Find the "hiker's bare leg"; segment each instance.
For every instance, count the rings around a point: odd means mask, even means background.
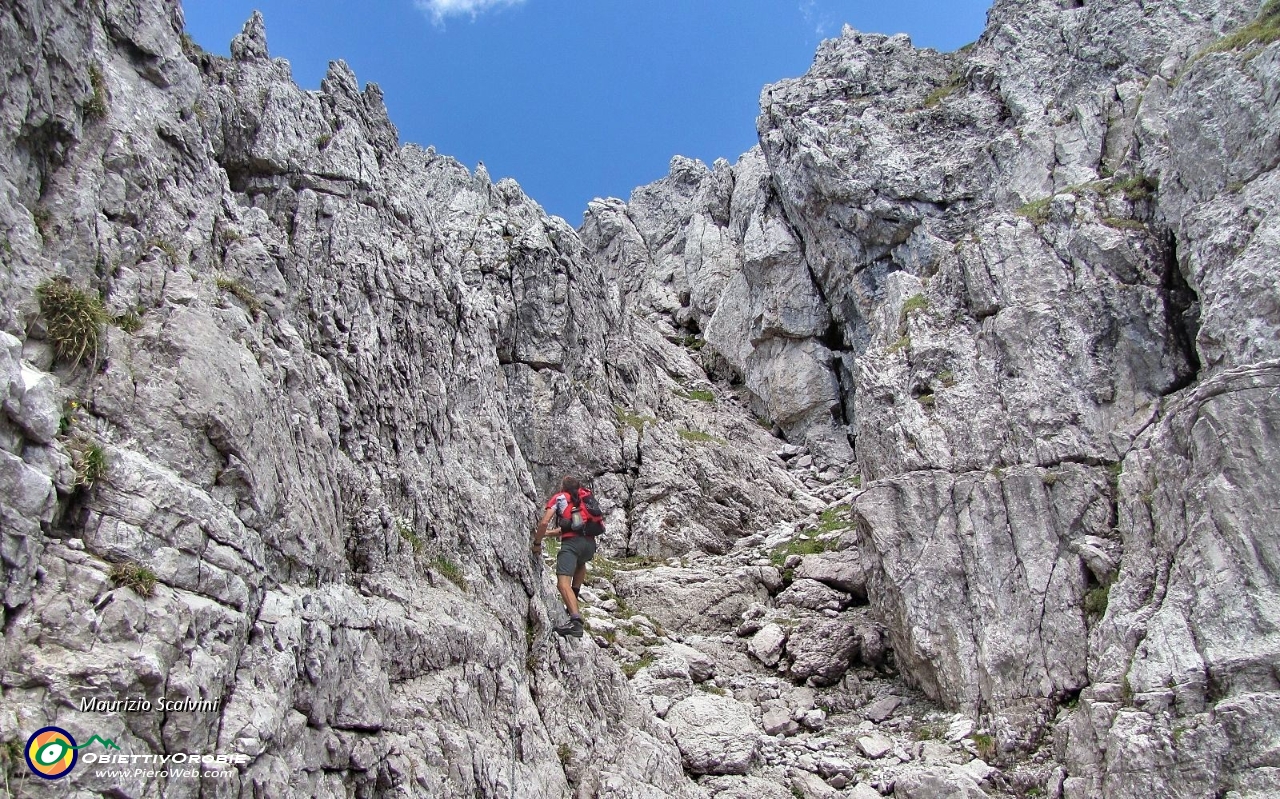
[[[586,564],[584,563],[577,566],[572,579],[572,587],[575,592],[581,588],[585,580],[586,572]]]
[[[572,582],[573,578],[569,575],[557,575],[557,586],[560,594],[571,617],[578,616],[580,612],[578,603],[573,591]]]

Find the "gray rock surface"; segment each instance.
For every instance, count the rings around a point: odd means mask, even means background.
[[[785,631],[777,624],[771,623],[762,627],[751,639],[748,645],[748,652],[767,666],[775,666],[781,658],[786,637]]]
[[[182,11],[172,0],[42,1],[0,8],[0,622],[0,738],[16,741],[46,723],[111,736],[127,753],[222,750],[249,758],[227,782],[73,779],[78,796],[597,796],[978,795],[1094,797],[1259,797],[1280,794],[1276,498],[1280,452],[1279,44],[1224,37],[1277,8],[1255,0],[996,0],[980,40],[952,54],[912,48],[909,38],[846,31],[821,45],[809,73],[763,90],[758,145],[734,164],[673,158],[668,176],[619,200],[591,202],[580,231],[544,213],[516,184],[399,140],[378,90],[335,61],[317,92],[298,89],[255,13],[221,59],[182,39]],[[546,564],[526,557],[527,532],[544,496],[565,471],[589,477],[609,516],[586,639],[565,642],[548,631],[560,613]],[[36,288],[57,276],[101,299],[110,322],[80,364],[62,357]],[[78,711],[82,698],[217,699],[215,712],[93,715]]]
[[[615,664],[592,644],[563,643],[549,633],[558,613],[546,569],[529,560],[526,540],[539,504],[563,470],[587,476],[608,506],[611,548],[659,553],[728,547],[744,531],[796,515],[787,498],[799,486],[769,453],[778,445],[727,392],[715,405],[681,397],[681,381],[708,380],[689,355],[622,310],[570,226],[546,215],[511,180],[496,182],[430,150],[400,145],[376,86],[361,86],[346,65],[335,61],[317,92],[298,89],[286,62],[270,57],[262,18],[252,18],[224,60],[183,44],[177,3],[148,0],[92,5],[50,1],[0,9],[0,53],[5,64],[31,66],[0,76],[0,229],[4,266],[0,283],[0,507],[4,644],[0,652],[0,735],[10,741],[48,723],[112,736],[125,752],[220,751],[250,758],[218,795],[697,796],[668,732],[637,701]],[[35,289],[54,275],[104,300],[101,350],[78,366],[55,358]],[[215,712],[102,717],[77,712],[82,698],[216,699]],[[153,776],[119,789],[131,794],[199,795],[200,781],[164,784]],[[80,789],[91,794],[117,790],[87,775]],[[567,422],[583,433],[566,452],[560,432]],[[95,478],[84,475],[90,453],[105,465]]]
[[[666,717],[684,760],[685,768],[699,774],[745,774],[756,756],[759,735],[746,706],[730,698],[701,693],[697,693],[672,707]]]
[[[894,796],[906,799],[981,799],[986,795],[971,778],[955,770],[931,769],[908,774],[895,783]]]

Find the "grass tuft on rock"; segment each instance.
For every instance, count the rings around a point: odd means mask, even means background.
[[[42,282],[36,290],[41,315],[45,322],[48,339],[53,346],[57,357],[74,365],[78,365],[86,355],[92,354],[96,359],[103,342],[103,328],[110,318],[101,300],[97,295],[76,287],[66,278],[58,277]]]
[[[1225,36],[1204,48],[1192,58],[1192,62],[1212,53],[1233,51],[1243,49],[1252,45],[1261,47],[1280,40],[1280,0],[1269,0],[1252,22]]]
[[[904,324],[910,314],[916,311],[926,311],[929,307],[929,300],[922,294],[915,294],[905,300],[900,315],[900,322]]]
[[[131,335],[139,331],[143,324],[141,311],[136,309],[131,309],[113,317],[112,322],[114,325],[124,332]]]
[[[92,120],[101,120],[107,115],[108,107],[108,97],[104,75],[100,67],[95,64],[89,66],[89,78],[92,90],[92,96],[86,103],[83,109],[86,118]]]
[[[1159,188],[1159,183],[1156,178],[1140,173],[1113,182],[1106,191],[1110,194],[1121,193],[1131,202],[1137,202],[1150,199]]]
[[[109,574],[110,578],[115,585],[129,588],[141,596],[150,597],[154,595],[157,578],[154,572],[148,568],[134,562],[128,561],[113,566]]]
[[[787,559],[792,555],[806,556],[833,550],[837,545],[835,541],[815,537],[803,538],[799,537],[774,548],[770,555],[770,560],[772,564],[779,568],[783,567]],[[840,526],[849,526],[842,522]],[[833,519],[830,523],[835,523]]]
[[[217,288],[232,295],[243,303],[255,319],[259,316],[262,310],[262,305],[254,293],[238,280],[224,276],[214,279]]]
[[[443,556],[438,556],[431,562],[431,568],[439,574],[452,582],[464,591],[468,590],[468,583],[459,566]]]
[[[653,664],[656,661],[652,655],[646,654],[635,661],[622,664],[621,669],[628,679],[632,678],[641,670]]]
[[[1109,596],[1109,586],[1098,586],[1086,592],[1084,599],[1084,609],[1088,616],[1095,619],[1100,618],[1104,616],[1108,606]]]
[[[1024,204],[1016,210],[1015,214],[1024,217],[1037,226],[1045,224],[1049,219],[1049,207],[1052,197],[1047,197]]]
[[[109,467],[105,450],[97,443],[82,439],[71,446],[73,469],[75,474],[75,484],[79,486],[90,487],[107,476]]]
[[[421,537],[412,528],[407,521],[400,519],[396,519],[396,528],[401,538],[409,544],[415,553],[420,553],[424,550],[425,543]]]
[[[982,733],[976,733],[971,736],[974,746],[979,758],[988,763],[992,761],[996,753],[996,743],[994,738],[990,735]]]
[[[678,390],[674,393],[680,398],[715,404],[716,400],[715,394],[712,391],[703,389],[693,389],[691,390]]]
[[[643,415],[634,413],[620,406],[615,406],[614,409],[619,425],[630,427],[642,435],[645,424],[657,424],[657,419],[651,416]]]
[[[679,428],[677,432],[681,439],[694,443],[712,443],[720,445],[725,445],[729,442],[722,438],[706,433],[689,429]]]
[[[947,98],[961,90],[964,85],[964,76],[959,72],[953,72],[945,83],[931,91],[924,99],[923,107],[927,109],[935,108]]]

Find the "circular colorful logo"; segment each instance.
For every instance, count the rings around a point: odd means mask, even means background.
[[[26,762],[33,773],[45,779],[52,780],[58,779],[69,773],[77,763],[78,757],[75,740],[70,733],[59,727],[50,726],[39,729],[28,738],[26,749]]]

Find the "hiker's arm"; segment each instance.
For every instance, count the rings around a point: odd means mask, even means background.
[[[547,528],[550,521],[555,512],[554,507],[546,509],[534,533],[533,549],[540,550],[542,540],[547,534]]]

